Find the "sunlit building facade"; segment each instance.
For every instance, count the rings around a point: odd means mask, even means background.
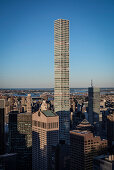
[[[56,147],[58,143],[59,139],[59,119],[58,115],[57,115],[50,110],[40,110],[36,112],[32,115],[32,169],[35,170],[48,170],[52,169],[53,154],[53,147]]]
[[[65,141],[66,144],[69,144],[69,139],[70,121],[70,114],[69,109],[70,111],[69,94],[69,20],[59,19],[55,21],[54,26],[54,55],[55,79],[54,98],[54,107],[55,111],[59,116],[59,140],[61,141]]]

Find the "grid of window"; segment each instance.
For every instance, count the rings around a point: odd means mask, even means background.
[[[58,128],[58,122],[54,122],[48,123],[37,121],[33,120],[32,124],[33,122],[33,126],[39,127],[45,129],[51,129]]]
[[[54,26],[54,60],[55,74],[55,78],[54,97],[54,107],[55,111],[59,116],[59,136],[60,140],[64,140],[67,142],[69,137],[70,121],[69,110],[70,112],[69,94],[69,21],[67,20],[61,19],[59,19],[55,21]],[[64,116],[65,118],[67,115],[67,121],[64,120]]]

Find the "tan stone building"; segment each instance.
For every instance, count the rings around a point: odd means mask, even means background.
[[[44,111],[39,110],[39,111],[33,114],[32,117],[32,135],[33,133],[32,142],[32,165],[33,165],[32,169],[35,170],[41,169],[41,170],[45,169],[46,170],[50,170],[52,165],[53,153],[52,147],[56,146],[58,144],[59,138],[59,117],[54,113],[50,110],[42,110]]]

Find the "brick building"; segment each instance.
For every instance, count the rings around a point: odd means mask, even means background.
[[[98,136],[95,137],[90,131],[72,130],[74,131],[70,131],[70,135],[71,149],[71,170],[76,170],[74,169],[81,170],[91,170],[93,167],[93,160],[94,156],[96,156],[105,152],[106,150],[107,144],[107,140],[100,140],[102,139]]]

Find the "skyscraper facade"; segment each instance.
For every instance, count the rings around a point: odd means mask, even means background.
[[[89,87],[88,90],[88,119],[91,124],[98,122],[99,122],[100,108],[100,89],[92,86],[93,87]]]
[[[0,99],[0,154],[3,154],[5,150],[3,149],[5,149],[4,147],[5,143],[4,145],[5,142],[4,139],[4,114],[5,104],[5,100],[4,99]]]
[[[59,116],[59,140],[61,141],[65,141],[66,144],[69,144],[69,139],[70,121],[70,112],[69,93],[69,21],[67,20],[61,19],[59,19],[55,21],[54,26],[54,55],[55,79],[54,98],[54,105],[55,111]]]
[[[21,170],[19,169],[26,170],[31,170],[32,168],[32,114],[30,113],[22,113],[13,112],[9,113],[9,136],[10,152],[12,153],[16,153],[18,154],[17,161],[18,166],[17,170]]]
[[[107,136],[108,142],[109,152],[114,155],[114,110],[113,113],[107,116]]]

